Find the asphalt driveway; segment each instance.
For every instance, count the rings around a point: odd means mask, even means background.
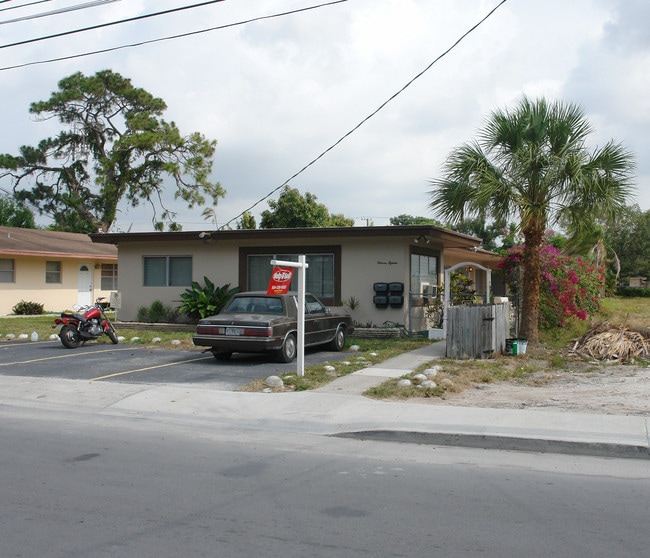
[[[94,381],[114,381],[134,383],[207,383],[213,389],[234,390],[253,380],[285,372],[296,372],[296,362],[288,364],[273,362],[271,355],[235,354],[230,361],[222,362],[216,360],[211,353],[204,353],[199,350],[169,349],[133,344],[88,343],[76,349],[66,349],[58,340],[37,341],[0,341],[0,374],[13,376],[50,377]],[[341,360],[347,357],[346,353],[312,350],[307,350],[305,354],[305,366],[332,361]]]

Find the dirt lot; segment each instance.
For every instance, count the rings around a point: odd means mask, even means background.
[[[623,415],[639,415],[650,416],[650,368],[637,367],[632,365],[601,365],[588,369],[563,372],[548,371],[536,373],[524,381],[501,382],[488,384],[478,384],[471,388],[459,393],[448,393],[445,398],[411,399],[412,403],[516,409],[531,409]]]

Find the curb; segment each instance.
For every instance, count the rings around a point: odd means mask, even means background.
[[[330,436],[352,439],[456,447],[542,453],[547,453],[619,458],[650,459],[650,448],[642,445],[631,445],[602,442],[585,442],[530,438],[521,438],[505,436],[453,433],[443,433],[412,431],[379,430],[362,431],[337,433]]]

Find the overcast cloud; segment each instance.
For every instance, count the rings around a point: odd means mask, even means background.
[[[0,153],[16,153],[21,144],[32,145],[58,130],[54,122],[35,123],[27,112],[30,102],[47,99],[60,79],[78,71],[89,75],[106,68],[119,73],[169,104],[165,119],[175,121],[183,133],[198,131],[218,141],[213,176],[228,192],[217,208],[219,226],[231,220],[272,191],[343,136],[437,58],[500,2],[497,0],[350,0],[331,6],[188,37],[76,59],[1,71],[0,89],[2,124]],[[593,148],[614,138],[635,154],[637,162],[636,202],[644,210],[650,209],[650,163],[647,159],[650,117],[650,4],[645,0],[508,0],[483,24],[369,121],[289,184],[304,193],[311,192],[333,212],[357,219],[356,224],[387,225],[390,217],[402,214],[429,216],[428,180],[438,176],[444,159],[456,145],[472,139],[490,111],[514,105],[523,94],[581,104],[596,129],[592,139]],[[0,68],[189,32],[315,5],[318,0],[229,0],[200,8],[52,40],[0,50]],[[123,0],[69,13],[0,25],[0,45],[31,38],[196,3],[190,0]],[[10,11],[4,9],[23,1],[0,3],[0,21],[84,3],[80,0],[58,0]],[[150,210],[122,208],[115,229],[152,230]],[[184,230],[208,228],[200,209],[191,211],[173,204]],[[257,216],[269,206],[264,200],[251,211]]]

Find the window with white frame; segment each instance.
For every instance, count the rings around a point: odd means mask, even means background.
[[[117,264],[105,264],[101,264],[101,290],[108,291],[115,291],[118,289],[117,276]]]
[[[49,284],[58,284],[62,283],[62,278],[61,261],[46,261],[45,282]]]
[[[143,259],[143,265],[144,273],[143,282],[144,286],[190,286],[192,281],[192,256],[145,256]]]
[[[6,259],[2,258],[4,259],[0,259],[0,283],[15,283],[15,264],[13,259]]]

